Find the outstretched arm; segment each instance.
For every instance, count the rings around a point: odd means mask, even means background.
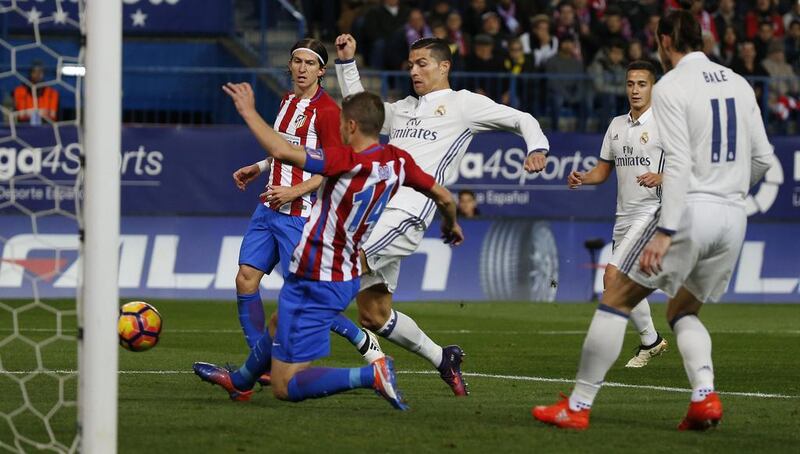
[[[605,182],[611,174],[613,167],[610,162],[603,160],[599,160],[597,166],[587,172],[572,171],[567,178],[569,188],[574,189],[584,184],[589,185],[596,185]]]
[[[222,88],[232,99],[238,111],[259,143],[271,157],[300,168],[304,167],[306,160],[306,151],[303,147],[291,144],[278,134],[256,111],[253,91],[249,83],[227,83]]]

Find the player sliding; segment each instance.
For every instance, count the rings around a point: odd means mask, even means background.
[[[630,107],[628,114],[615,117],[609,126],[602,144],[598,165],[588,172],[573,171],[568,177],[568,186],[573,189],[583,184],[592,185],[604,183],[616,167],[617,173],[617,197],[616,220],[613,231],[612,257],[605,269],[603,280],[605,289],[618,277],[622,257],[627,255],[633,244],[658,208],[661,201],[661,174],[664,164],[664,154],[651,107],[651,91],[655,81],[655,66],[645,61],[631,62],[627,69],[626,89]],[[653,323],[649,303],[645,297],[630,313],[631,320],[639,333],[641,343],[635,356],[629,360],[625,367],[637,368],[644,367],[650,359],[667,351],[667,343],[656,330]]]
[[[717,300],[724,293],[743,242],[747,221],[745,201],[749,189],[764,176],[773,158],[753,89],[744,79],[727,68],[712,62],[700,51],[703,43],[700,26],[690,12],[678,10],[659,21],[657,33],[660,58],[667,73],[654,88],[653,107],[666,157],[662,204],[622,262],[618,279],[612,282],[594,316],[585,339],[575,386],[571,396],[551,406],[537,406],[531,411],[536,419],[563,428],[584,429],[588,427],[591,406],[607,372],[620,354],[626,326],[631,309],[658,287],[668,294],[667,318],[674,332],[692,390],[688,413],[678,426],[678,430],[704,430],[717,425],[722,417],[722,405],[715,390],[710,335],[697,316],[704,302]]]
[[[243,189],[269,166],[270,175],[263,201],[256,207],[241,245],[239,257],[239,269],[236,280],[239,319],[248,345],[252,349],[265,332],[265,316],[259,289],[261,279],[278,265],[282,276],[287,276],[292,252],[298,243],[307,218],[311,211],[311,193],[320,186],[323,177],[312,175],[301,168],[274,160],[265,160],[238,170],[233,176],[238,188]],[[316,39],[304,38],[293,45],[288,65],[294,89],[283,97],[274,128],[291,143],[312,148],[341,146],[340,130],[340,110],[337,104],[322,88],[319,83],[324,74],[328,56],[324,45]],[[375,336],[359,328],[351,321],[340,314],[334,324],[334,331],[345,337],[358,348],[367,361],[371,362],[383,356]],[[269,380],[266,374],[259,382],[268,384]],[[270,323],[274,332],[274,316]]]
[[[543,170],[549,145],[536,120],[530,115],[496,103],[486,97],[465,90],[451,91],[448,77],[453,61],[447,41],[427,37],[412,44],[409,53],[409,72],[417,98],[411,96],[393,103],[385,103],[386,116],[380,132],[389,136],[389,144],[408,150],[423,170],[434,176],[441,185],[455,180],[460,161],[474,134],[481,131],[502,130],[513,132],[523,137],[529,151],[525,164],[526,171]],[[358,298],[359,320],[362,325],[406,349],[427,359],[439,372],[441,377],[458,397],[469,395],[461,373],[463,350],[457,345],[442,347],[430,339],[408,315],[392,309],[392,295],[396,290],[401,260],[415,252],[434,216],[434,204],[419,193],[401,187],[378,220],[373,233],[362,249],[368,267]],[[347,95],[364,91],[354,59],[357,42],[349,35],[340,35],[336,40],[338,59],[336,63],[337,77],[343,94]]]
[[[397,387],[392,358],[383,357],[362,368],[333,368],[311,367],[311,362],[328,355],[330,349],[328,332],[334,320],[349,304],[359,291],[362,266],[358,252],[390,198],[404,185],[421,192],[434,201],[443,213],[442,231],[445,242],[457,245],[463,241],[463,235],[456,221],[456,207],[451,194],[417,166],[410,155],[397,147],[379,144],[378,135],[384,120],[384,110],[380,97],[364,92],[346,97],[342,104],[341,129],[342,141],[349,146],[314,149],[288,143],[267,125],[255,110],[252,90],[249,84],[226,84],[224,90],[233,100],[239,112],[264,149],[274,158],[325,177],[299,243],[293,253],[289,273],[279,296],[277,328],[274,341],[267,333],[260,339],[243,366],[234,372],[206,363],[195,363],[194,370],[203,380],[222,386],[233,400],[249,400],[257,377],[268,368],[266,351],[272,348],[272,391],[276,398],[295,402],[310,398],[324,397],[354,388],[373,388],[396,408],[402,410],[407,408]]]

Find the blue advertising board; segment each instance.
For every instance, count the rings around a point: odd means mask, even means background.
[[[438,237],[438,225],[431,226],[416,253],[403,260],[396,299],[402,301],[545,301],[568,302],[589,300],[593,292],[602,293],[602,268],[612,254],[609,243],[600,251],[598,263],[593,263],[583,244],[586,240],[598,237],[610,242],[611,222],[518,220],[464,220],[465,244],[455,248],[445,245]],[[234,300],[239,245],[249,220],[244,217],[124,217],[121,224],[119,285],[122,298],[188,298]],[[80,264],[77,253],[79,238],[75,220],[66,216],[53,215],[37,218],[22,216],[3,216],[0,225],[0,297],[30,297],[35,291],[42,297],[74,297]],[[800,243],[797,239],[797,225],[788,223],[751,223],[731,284],[723,298],[724,302],[800,302]],[[262,283],[264,298],[275,299],[282,284],[280,276],[270,275]],[[656,293],[654,300],[664,299]]]
[[[263,177],[242,194],[233,187],[231,175],[237,169],[267,156],[244,126],[178,127],[125,126],[123,130],[120,163],[122,182],[122,209],[124,215],[205,215],[246,216],[251,212],[267,180]],[[566,189],[565,178],[573,170],[587,170],[594,166],[602,137],[598,135],[556,133],[550,134],[551,152],[543,173],[529,174],[523,171],[524,145],[518,136],[506,133],[486,133],[475,136],[459,166],[459,177],[450,187],[453,191],[468,189],[475,192],[482,215],[486,217],[519,217],[556,219],[609,220],[614,216],[616,185],[613,180],[599,186],[589,186],[574,190]],[[19,126],[14,131],[16,139],[0,144],[0,213],[7,212],[11,181],[16,180],[16,192],[38,184],[41,177],[70,186],[79,168],[80,145],[76,142],[77,134],[74,128],[62,127],[56,133],[53,129]],[[776,153],[776,160],[763,182],[756,187],[747,202],[751,219],[760,221],[777,220],[800,221],[800,138],[788,137],[771,137]],[[54,203],[42,191],[42,198],[25,201],[31,209],[46,209]],[[0,128],[0,137],[12,136],[9,131]]]
[[[121,0],[123,4],[123,29],[125,33],[144,34],[182,34],[187,33],[210,34],[224,34],[230,32],[233,26],[233,0]],[[78,0],[16,0],[16,7],[4,15],[7,19],[9,30],[16,32],[31,32],[34,23],[38,23],[40,30],[52,32],[78,29],[79,5]]]

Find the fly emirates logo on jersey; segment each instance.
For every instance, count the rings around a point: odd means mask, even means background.
[[[422,127],[422,120],[412,118],[407,121],[405,127],[392,130],[390,136],[391,140],[400,139],[411,138],[425,140],[433,142],[437,140],[439,133],[433,130]]]

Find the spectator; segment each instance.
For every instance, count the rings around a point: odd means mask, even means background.
[[[422,38],[432,37],[432,33],[430,28],[427,24],[424,16],[421,10],[417,8],[413,8],[409,13],[407,22],[404,26],[403,31],[406,45],[403,50],[407,51],[410,46],[416,41]]]
[[[623,41],[613,40],[610,44],[597,54],[594,60],[587,70],[593,81],[593,86],[600,105],[600,116],[603,129],[611,117],[623,110],[626,102],[626,68],[623,62],[624,58],[624,48]]]
[[[581,77],[584,73],[584,67],[581,61],[576,55],[576,38],[568,35],[559,41],[559,53],[545,63],[545,71],[552,76],[560,76],[550,78],[547,85],[548,99],[550,104],[551,128],[554,132],[559,130],[559,120],[562,108],[566,107],[571,108],[576,112],[578,119],[577,129],[581,131],[585,130],[588,107],[587,93],[585,80]]]
[[[440,22],[435,22],[431,24],[432,36],[436,38],[441,39],[449,44],[450,50],[452,57],[452,71],[464,71],[464,62],[463,58],[459,52],[458,45],[451,39],[446,25]]]
[[[770,21],[765,21],[760,24],[758,33],[754,41],[756,49],[757,59],[760,62],[766,58],[769,45],[775,39],[774,34],[774,24]]]
[[[487,0],[470,0],[470,5],[466,10],[464,17],[464,21],[463,28],[465,32],[471,36],[474,36],[482,31],[483,25],[483,15],[492,10],[488,7]]]
[[[466,68],[468,71],[485,73],[494,72],[504,72],[504,66],[503,59],[496,53],[494,41],[490,36],[483,34],[479,34],[474,38],[473,53],[468,59],[466,63]],[[509,100],[508,85],[508,79],[493,78],[481,76],[474,79],[472,85],[472,90],[478,93],[486,96],[500,103],[507,104]]]
[[[550,20],[547,15],[541,14],[531,18],[531,31],[527,32],[519,37],[525,53],[532,55],[534,68],[537,70],[541,70],[546,62],[558,53],[558,38],[552,35],[550,31]]]
[[[581,39],[587,39],[590,37],[592,28],[596,21],[594,20],[593,11],[588,4],[588,0],[575,0],[574,4],[576,19],[578,25],[578,29]]]
[[[696,18],[701,27],[701,32],[705,34],[707,33],[711,35],[715,43],[719,41],[719,37],[715,22],[710,14],[704,9],[704,0],[692,0],[689,10]]]
[[[787,62],[792,65],[796,73],[800,74],[800,20],[795,20],[790,23],[785,44]]]
[[[616,7],[608,7],[601,24],[599,24],[590,43],[585,43],[584,49],[592,49],[590,54],[587,52],[586,58],[593,58],[600,45],[606,45],[614,41],[625,42],[631,38],[629,25],[626,20],[622,16],[621,10]],[[619,85],[624,89],[624,81]]]
[[[773,31],[775,36],[780,37],[784,36],[783,19],[774,10],[771,0],[757,0],[755,9],[748,12],[745,18],[745,35],[747,39],[754,39],[760,32],[761,25],[764,21],[773,23]]]
[[[743,23],[736,13],[735,4],[735,0],[720,0],[718,8],[714,16],[714,21],[717,32],[721,35],[723,40],[727,29],[733,28],[737,36],[744,36],[744,28]]]
[[[520,22],[517,17],[518,11],[517,5],[515,0],[499,0],[499,1],[496,7],[496,11],[500,18],[504,29],[504,32],[512,36],[515,36],[522,32]]]
[[[739,57],[736,62],[732,67],[733,71],[748,79],[755,91],[756,97],[760,101],[763,91],[763,81],[756,81],[749,79],[755,77],[767,77],[768,75],[761,64],[757,59],[756,49],[753,41],[745,41],[740,45],[739,52]]]
[[[703,32],[702,37],[703,42],[703,46],[702,50],[705,54],[709,60],[715,63],[721,64],[721,61],[719,57],[719,51],[717,43],[712,34],[708,32]]]
[[[450,1],[446,0],[437,0],[433,2],[433,6],[428,14],[426,19],[428,24],[432,24],[438,22],[444,24],[453,10],[451,9]]]
[[[720,45],[720,63],[728,67],[732,67],[738,55],[738,37],[735,27],[727,27],[724,32],[722,42]]]
[[[780,40],[775,40],[770,45],[768,51],[768,56],[762,64],[767,73],[770,77],[769,88],[769,101],[770,108],[780,119],[784,120],[788,119],[792,111],[797,111],[797,98],[800,93],[800,81],[790,65],[786,62],[784,45]]]
[[[470,36],[463,32],[462,27],[463,24],[461,15],[457,11],[453,11],[448,15],[446,24],[448,31],[449,40],[457,45],[458,53],[463,60],[469,55],[471,42]]]
[[[457,213],[459,218],[471,219],[480,216],[480,212],[478,208],[476,197],[473,191],[469,190],[460,190],[458,194]]]
[[[660,19],[660,15],[654,13],[650,15],[644,28],[640,33],[640,39],[644,47],[645,53],[651,58],[658,58],[658,52],[657,29]]]
[[[323,41],[334,41],[337,35],[337,19],[340,14],[340,9],[341,2],[322,0],[302,0],[302,9],[308,25],[309,35],[316,34],[311,31],[317,28],[318,32],[316,33]]]
[[[359,46],[364,48],[363,54],[367,59],[368,64],[374,68],[387,69],[387,63],[386,55],[391,40],[398,30],[402,30],[410,11],[398,0],[382,0],[380,4],[366,11],[363,21],[362,39],[359,39]]]
[[[565,39],[573,39],[574,45],[570,46],[573,50],[578,61],[583,62],[584,58],[580,39],[579,28],[577,23],[573,4],[568,1],[562,1],[559,5],[556,13],[554,13],[555,27],[555,35],[561,42]]]
[[[19,112],[16,117],[18,122],[29,122],[33,125],[41,124],[42,117],[53,121],[57,121],[59,98],[59,92],[53,88],[48,86],[38,86],[44,79],[44,66],[42,62],[38,61],[33,61],[31,67],[29,74],[30,85],[26,83],[19,85],[14,89],[13,94],[15,110]]]
[[[508,35],[503,30],[499,15],[493,11],[489,11],[483,15],[482,33],[492,38],[495,46],[495,51],[498,55],[502,54],[507,46]]]
[[[633,39],[628,44],[626,55],[626,59],[628,62],[641,61],[645,61],[653,65],[656,71],[655,76],[661,76],[661,66],[659,62],[648,55],[645,55],[642,43],[637,39]]]
[[[512,38],[508,44],[508,54],[504,61],[504,69],[508,72],[515,75],[532,73],[534,69],[532,58],[524,53],[522,44],[518,38]],[[516,107],[523,103],[528,105],[533,98],[534,84],[532,80],[525,78],[516,78],[516,90],[509,90],[510,98],[508,104]]]
[[[784,14],[783,19],[784,26],[786,30],[790,29],[792,22],[796,21],[800,22],[800,1],[794,0],[791,10]]]

